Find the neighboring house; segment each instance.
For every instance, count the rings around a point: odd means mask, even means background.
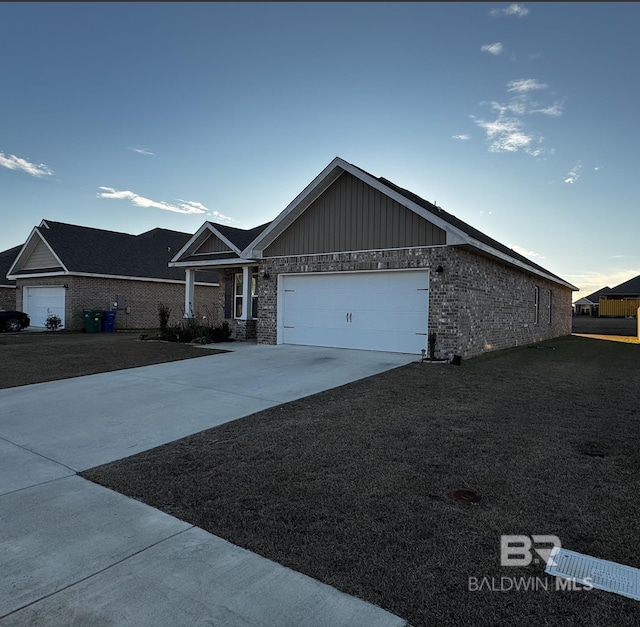
[[[474,356],[485,351],[531,343],[571,333],[571,296],[578,288],[427,201],[385,179],[376,177],[336,157],[271,223],[244,232],[207,221],[175,256],[169,266],[186,270],[185,310],[199,306],[193,289],[195,270],[219,270],[225,281],[225,316],[235,329],[237,338],[256,338],[259,343],[274,344],[286,343],[416,353],[429,350],[428,334],[436,333],[436,356]]]
[[[9,280],[6,276],[22,246],[17,246],[0,253],[0,310],[16,310],[16,284],[15,280]]]
[[[610,289],[609,291],[599,296],[599,311],[598,315],[601,317],[620,317],[637,316],[638,309],[640,306],[640,275],[639,275]]]
[[[172,321],[183,319],[185,274],[166,265],[190,238],[190,234],[157,228],[136,236],[123,233],[43,220],[20,249],[7,273],[7,280],[15,282],[15,307],[29,314],[32,327],[43,327],[48,315],[53,313],[61,317],[65,329],[78,330],[84,327],[83,309],[116,310],[116,329],[158,328],[158,304],[163,303],[172,309]],[[198,316],[209,316],[215,322],[222,317],[223,293],[219,286],[217,273],[208,272],[196,278],[195,288],[199,303]]]
[[[593,293],[579,299],[574,304],[576,315],[581,315],[598,316],[599,299],[606,294],[611,291],[611,288],[607,286]]]

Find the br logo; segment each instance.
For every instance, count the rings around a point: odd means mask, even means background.
[[[501,566],[512,566],[520,567],[530,565],[532,561],[537,565],[542,559],[545,563],[550,563],[551,566],[555,565],[550,559],[551,550],[555,547],[561,548],[561,543],[558,537],[553,535],[534,535],[530,536],[520,535],[501,535]]]

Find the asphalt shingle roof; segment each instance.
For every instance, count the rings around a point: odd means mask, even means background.
[[[607,286],[585,297],[583,297],[595,304],[599,304],[599,298],[607,293],[611,292],[611,288]]]
[[[185,274],[183,269],[168,267],[168,263],[175,254],[191,238],[192,234],[156,228],[136,236],[129,234],[45,220],[46,225],[38,229],[47,242],[70,272],[78,272],[133,277],[170,279],[185,281]],[[196,274],[196,281],[217,282],[219,277],[216,271]]]
[[[22,246],[17,246],[0,253],[0,285],[16,285],[16,281],[7,279],[6,276],[11,266],[15,260]]]
[[[563,279],[510,248],[485,234],[448,212],[411,192],[396,185],[393,182],[381,177],[377,179],[385,185],[435,215],[441,219],[465,233],[474,239],[492,248],[501,252],[518,261],[558,279],[562,281]]]
[[[625,295],[640,295],[640,275],[635,277],[612,288],[608,294]]]
[[[241,251],[247,246],[263,231],[267,228],[271,222],[268,222],[248,230],[228,226],[212,222],[208,222]]]

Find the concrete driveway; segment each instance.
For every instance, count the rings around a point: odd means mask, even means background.
[[[295,346],[259,346],[251,344],[232,344],[230,353],[17,388],[0,390],[0,621],[4,625],[210,625],[236,627],[267,625],[327,625],[400,626],[405,620],[234,545],[150,507],[78,477],[76,472],[133,454],[252,413],[416,361],[413,355]]]

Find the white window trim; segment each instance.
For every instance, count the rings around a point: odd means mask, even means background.
[[[548,298],[548,316],[547,321],[548,319],[548,324],[552,324],[552,290],[548,288],[547,292]]]
[[[539,295],[540,290],[538,286],[534,286],[534,324],[539,324],[540,302],[540,293]]]
[[[233,311],[234,319],[239,320],[250,320],[254,319],[252,315],[252,307],[253,301],[257,296],[257,279],[256,282],[256,290],[252,290],[253,276],[257,276],[257,267],[244,266],[241,272],[234,273],[233,278]],[[242,290],[242,294],[237,294],[237,277],[241,274],[243,283]],[[237,300],[241,298],[242,306],[241,315],[237,316]]]

